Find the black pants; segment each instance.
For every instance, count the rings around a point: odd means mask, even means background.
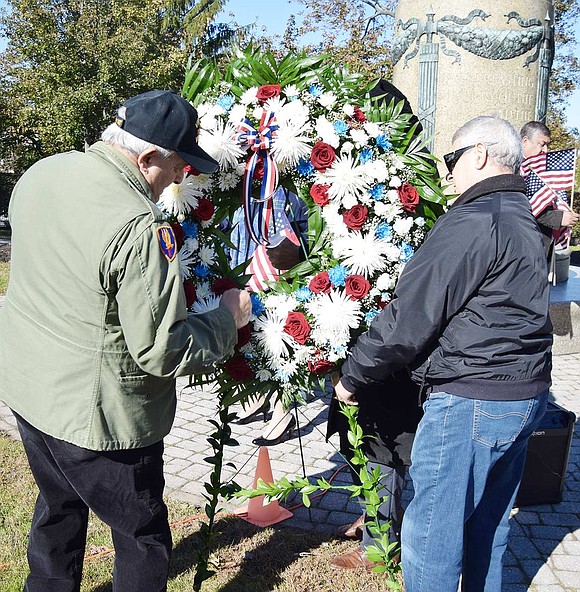
[[[111,529],[115,550],[113,585],[114,592],[158,592],[166,590],[172,543],[166,508],[162,496],[164,487],[163,468],[163,441],[144,448],[107,452],[91,451],[52,437],[36,429],[14,413],[31,469],[39,489],[39,493],[33,516],[28,547],[29,574],[24,588],[25,592],[79,592],[85,551],[89,508]]]

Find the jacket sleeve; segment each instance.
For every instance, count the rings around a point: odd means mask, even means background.
[[[538,215],[536,219],[539,224],[544,226],[555,230],[560,228],[562,225],[563,215],[563,211],[557,210],[552,207],[548,207],[542,212]]]
[[[158,224],[152,224],[132,238],[113,260],[110,271],[114,288],[112,296],[116,300],[119,323],[129,352],[137,364],[147,373],[160,377],[174,377],[207,371],[210,366],[232,352],[237,339],[237,332],[232,314],[226,308],[219,308],[200,315],[188,315],[177,255],[170,262],[161,249],[157,234]]]
[[[398,281],[393,300],[373,321],[368,331],[360,336],[342,368],[341,384],[351,392],[370,384],[376,384],[392,373],[412,364],[415,359],[426,354],[436,343],[450,319],[461,310],[484,278],[489,265],[490,252],[495,248],[488,224],[483,228],[477,228],[469,218],[469,212],[453,212],[454,223],[450,225],[447,215],[441,218],[405,268]]]

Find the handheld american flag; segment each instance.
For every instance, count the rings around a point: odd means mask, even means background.
[[[549,204],[556,204],[558,197],[557,191],[572,189],[574,182],[576,149],[568,149],[539,154],[525,159],[522,164],[522,170],[527,186],[527,194],[533,214],[536,218]]]
[[[252,291],[263,291],[268,289],[267,282],[276,280],[280,277],[280,273],[287,270],[278,270],[274,268],[268,256],[267,247],[276,247],[286,238],[296,245],[299,245],[299,240],[285,212],[285,207],[276,208],[276,204],[274,204],[274,214],[270,222],[270,228],[271,234],[268,235],[268,244],[260,244],[255,250],[250,263],[246,271],[251,277],[248,283],[248,288]]]

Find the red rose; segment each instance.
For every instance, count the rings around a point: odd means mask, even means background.
[[[231,280],[227,278],[221,278],[214,281],[211,288],[214,294],[218,295],[222,295],[226,290],[233,288],[237,288],[237,285]]]
[[[196,176],[200,176],[201,172],[190,165],[186,165],[183,170],[186,176],[189,175]]]
[[[319,141],[314,145],[311,154],[311,162],[316,170],[323,172],[332,165],[336,158],[336,155],[333,147],[326,143]]]
[[[285,332],[295,339],[296,342],[300,344],[305,344],[310,334],[310,326],[304,314],[297,312],[290,312],[287,317],[284,327]]]
[[[265,103],[268,99],[279,96],[281,91],[280,85],[263,85],[258,89],[256,97],[260,104]]]
[[[366,221],[367,220],[368,210],[367,206],[360,204],[358,204],[347,210],[343,212],[343,221],[347,227],[353,230],[360,230]]]
[[[242,347],[247,344],[250,340],[252,334],[252,330],[249,323],[244,326],[238,330],[238,339],[235,348],[238,349]]]
[[[308,362],[308,367],[310,372],[317,375],[322,374],[326,374],[334,369],[334,364],[326,359],[321,357],[321,353],[318,349],[314,355],[313,359]]]
[[[264,175],[264,159],[260,157],[256,163],[253,173],[253,178],[257,180],[262,180]]]
[[[197,299],[196,289],[194,284],[186,280],[183,284],[185,292],[187,308],[189,309],[191,306]]]
[[[308,287],[312,292],[317,294],[322,293],[328,294],[331,288],[331,284],[328,272],[324,271],[319,273],[310,280]]]
[[[364,113],[358,106],[354,106],[354,120],[360,123],[363,123],[367,121],[366,115]]]
[[[390,303],[390,299],[389,301],[380,300],[378,304],[378,306],[382,311]]]
[[[225,362],[224,367],[231,378],[235,381],[242,381],[254,379],[254,374],[251,368],[250,368],[246,359],[243,355],[236,355]]]
[[[345,291],[348,296],[355,300],[360,300],[364,298],[368,293],[371,287],[369,283],[364,276],[360,275],[351,275],[346,278],[345,283]]]
[[[419,195],[416,189],[411,185],[407,183],[403,183],[398,189],[398,195],[400,200],[402,204],[403,209],[408,212],[414,213],[416,212],[416,208],[419,202]]]
[[[321,207],[327,205],[329,201],[328,193],[329,185],[314,184],[310,190],[310,194],[316,204]]]
[[[173,230],[176,241],[177,250],[179,251],[183,244],[185,237],[185,233],[179,222],[175,222],[170,225]]]
[[[211,219],[214,213],[214,208],[213,204],[210,199],[204,198],[199,198],[197,208],[193,209],[191,213],[191,216],[196,219],[203,221],[207,221]]]

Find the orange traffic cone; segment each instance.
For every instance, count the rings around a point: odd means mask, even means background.
[[[258,526],[265,527],[282,521],[293,516],[292,512],[284,508],[280,507],[277,500],[273,500],[265,504],[265,496],[259,496],[249,500],[248,506],[238,509],[235,513],[245,520]],[[253,483],[253,488],[257,488],[258,479],[262,479],[266,483],[273,483],[273,479],[269,455],[267,447],[262,446],[259,450],[257,466]]]

